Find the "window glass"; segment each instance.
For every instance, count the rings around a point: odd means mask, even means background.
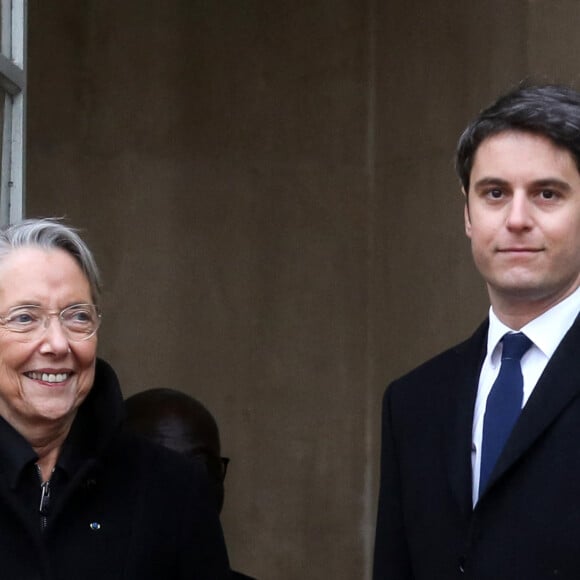
[[[0,0],[0,133],[2,137],[0,141],[0,226],[19,220],[23,217],[24,197],[25,145],[25,85],[26,5],[26,0]]]

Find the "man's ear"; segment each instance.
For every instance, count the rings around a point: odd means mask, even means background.
[[[465,232],[467,237],[471,238],[471,222],[470,218],[469,209],[468,196],[464,188],[462,186],[462,193],[464,197],[464,216]]]

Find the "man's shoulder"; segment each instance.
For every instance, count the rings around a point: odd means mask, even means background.
[[[478,371],[484,356],[488,325],[487,319],[478,328],[472,336],[434,356],[392,382],[387,390],[393,390],[419,388],[426,388],[430,390],[436,387],[439,383],[448,384],[460,373],[468,371]]]

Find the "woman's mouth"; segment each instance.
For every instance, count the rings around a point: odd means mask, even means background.
[[[32,371],[24,373],[30,379],[44,382],[53,383],[58,383],[66,381],[71,375],[71,373],[62,373],[64,372],[56,373]]]

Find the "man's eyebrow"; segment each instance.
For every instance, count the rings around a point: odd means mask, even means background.
[[[542,187],[553,187],[559,189],[568,191],[572,188],[569,183],[558,178],[552,177],[539,179],[531,182],[528,184],[535,188]],[[491,186],[509,186],[509,182],[503,179],[496,177],[483,177],[473,184],[473,188],[479,188]]]
[[[483,177],[475,182],[473,185],[474,188],[479,188],[489,186],[504,186],[509,185],[509,182],[500,178],[496,177]]]
[[[535,187],[554,187],[558,189],[565,190],[570,190],[571,188],[570,184],[567,182],[557,178],[545,178],[532,182]]]

